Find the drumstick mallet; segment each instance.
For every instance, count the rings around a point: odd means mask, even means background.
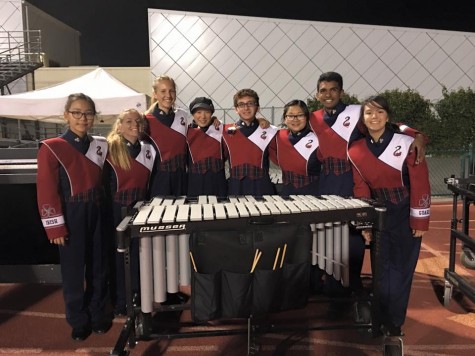
[[[259,251],[257,248],[256,250],[253,263],[251,268],[250,273],[253,273],[262,254],[262,251]]]
[[[277,250],[275,259],[273,267],[273,270],[275,270],[277,265],[278,260],[280,252],[280,246]]]
[[[197,272],[197,268],[195,262],[192,252],[190,251],[189,253],[193,267],[194,271]]]
[[[283,266],[285,256],[287,247],[287,242],[284,246],[281,259],[280,268],[284,267]]]

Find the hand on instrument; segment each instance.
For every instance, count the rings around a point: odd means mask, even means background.
[[[366,243],[370,243],[372,240],[372,230],[370,229],[364,229],[366,230],[362,230],[362,235]]]
[[[65,245],[67,241],[67,237],[58,237],[60,238],[51,239],[50,242],[52,244],[60,245],[61,246],[65,246]]]
[[[418,230],[413,229],[412,231],[413,237],[417,237],[420,238],[424,235],[426,231]]]

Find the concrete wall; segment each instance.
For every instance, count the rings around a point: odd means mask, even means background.
[[[24,30],[41,30],[42,38],[42,49],[45,54],[45,66],[51,66],[53,67],[78,65],[81,63],[80,50],[80,32],[63,23],[34,6],[25,1],[23,12]]]
[[[387,89],[416,90],[427,99],[436,100],[442,98],[442,86],[452,89],[475,87],[475,33],[351,24],[236,16],[154,9],[148,9],[150,61],[152,76],[167,74],[176,80],[178,88],[178,105],[184,108],[197,96],[208,96],[212,98],[217,109],[232,108],[232,97],[237,90],[248,87],[257,91],[264,116],[270,117],[269,108],[280,107],[294,98],[305,100],[314,96],[319,75],[327,71],[337,71],[343,75],[345,90],[361,99]],[[227,114],[236,117],[231,109]]]

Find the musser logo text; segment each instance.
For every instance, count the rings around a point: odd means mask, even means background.
[[[141,233],[164,232],[177,231],[182,231],[186,229],[186,225],[184,224],[171,224],[169,225],[153,225],[141,227],[139,231]]]

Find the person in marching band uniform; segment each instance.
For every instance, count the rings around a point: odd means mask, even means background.
[[[144,200],[147,196],[150,177],[154,164],[156,152],[152,145],[147,143],[140,139],[144,126],[144,121],[141,113],[134,109],[127,109],[120,113],[107,137],[109,148],[104,173],[105,178],[106,192],[112,213],[111,235],[111,249],[112,253],[111,260],[111,301],[114,307],[115,316],[126,315],[126,294],[125,287],[124,254],[118,252],[115,240],[115,228],[122,220],[122,210],[140,200]],[[130,256],[132,289],[132,293],[139,293],[139,288],[138,239],[131,239],[130,246]]]
[[[223,125],[213,118],[214,106],[211,99],[204,97],[197,97],[190,103],[189,108],[193,118],[193,123],[190,124],[187,133],[187,139],[189,155],[188,164],[188,197],[196,197],[200,195],[210,195],[220,197],[227,197],[227,184],[224,167],[224,157],[222,141]],[[219,124],[217,127],[216,122]]]
[[[283,124],[285,128],[280,130],[276,136],[276,145],[271,145],[269,152],[271,161],[281,168],[282,174],[283,186],[280,195],[287,197],[291,195],[319,195],[319,179],[321,168],[321,163],[317,157],[317,152],[319,144],[318,139],[310,127],[309,122],[310,113],[306,103],[301,100],[295,99],[285,105],[283,111]],[[317,293],[321,291],[323,271],[316,265],[312,265],[310,271],[310,289],[312,293]]]
[[[253,89],[241,89],[233,96],[234,108],[240,119],[236,123],[230,124],[226,124],[223,131],[223,139],[225,146],[225,158],[229,160],[229,164],[230,176],[228,180],[228,195],[252,195],[258,197],[275,194],[276,190],[274,185],[271,181],[269,174],[269,145],[275,145],[275,136],[278,132],[278,128],[271,125],[266,128],[262,127],[267,125],[256,118],[256,115],[259,110],[259,96]]]
[[[431,195],[428,168],[425,160],[415,165],[416,155],[410,148],[415,138],[402,134],[397,126],[390,124],[391,111],[386,99],[381,96],[372,96],[362,103],[359,120],[363,123],[366,130],[364,137],[350,144],[348,154],[353,166],[354,194],[355,198],[371,198],[384,204],[387,209],[384,227],[380,237],[379,276],[378,281],[380,310],[382,318],[382,330],[386,335],[401,336],[401,328],[405,320],[412,281],[420,250],[422,237],[429,227]],[[363,233],[367,240],[371,240],[371,229]]]
[[[151,179],[149,194],[150,197],[161,196],[179,196],[186,195],[187,183],[187,171],[186,167],[187,153],[186,133],[187,129],[187,111],[180,109],[175,109],[176,93],[176,85],[174,80],[168,76],[163,75],[155,78],[153,85],[153,96],[156,101],[146,113],[145,116],[146,123],[145,130],[146,135],[157,151],[157,157]]]
[[[63,116],[70,127],[60,137],[47,139],[41,142],[37,158],[38,165],[37,178],[37,199],[40,216],[50,243],[58,245],[59,250],[66,315],[66,320],[72,328],[71,337],[76,340],[84,340],[90,335],[91,330],[97,333],[106,333],[111,326],[111,320],[104,315],[107,302],[107,248],[103,233],[104,224],[102,173],[108,149],[105,138],[88,135],[88,131],[92,128],[96,114],[95,103],[90,97],[82,93],[68,95]]]
[[[348,144],[362,135],[357,126],[360,109],[360,105],[346,105],[341,100],[344,93],[342,76],[335,72],[325,72],[318,78],[316,98],[323,104],[323,108],[310,114],[310,126],[318,138],[319,142],[318,158],[322,163],[322,171],[320,176],[319,191],[321,195],[337,195],[345,197],[352,196],[353,192],[353,176],[351,166],[347,154]],[[350,289],[342,289],[341,284],[331,276],[326,276],[325,284],[326,292],[331,295],[347,295],[352,291],[358,293],[362,291],[361,271],[365,252],[365,241],[357,231],[350,231]],[[418,132],[404,125],[400,125],[405,134],[416,137],[411,147],[416,149],[418,162],[424,160],[426,137]]]
[[[283,115],[283,124],[286,128],[280,130],[276,136],[276,145],[270,146],[270,160],[280,167],[282,171],[283,187],[279,195],[286,196],[300,194],[319,195],[318,184],[321,167],[321,164],[317,157],[318,139],[311,129],[309,123],[309,110],[304,101],[295,99],[291,101],[284,106]]]

